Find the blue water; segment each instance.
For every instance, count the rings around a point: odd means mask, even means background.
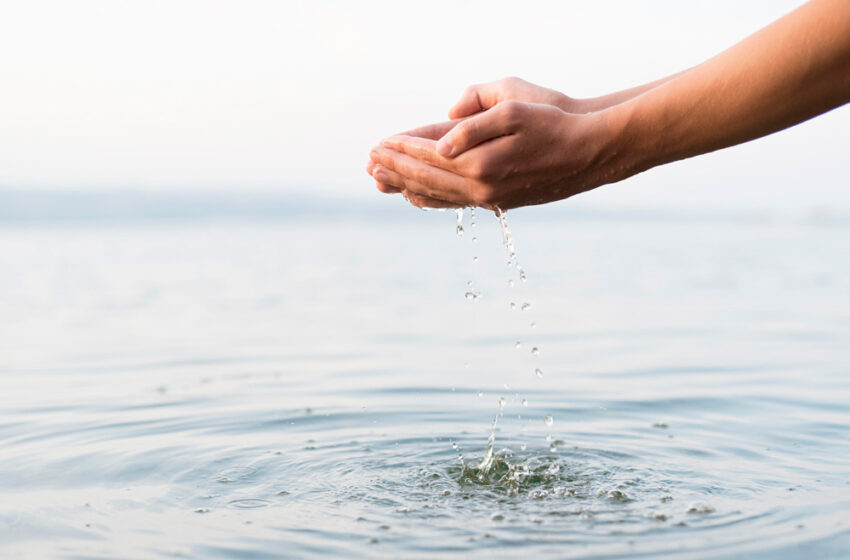
[[[0,557],[103,558],[469,557],[474,558],[843,558],[850,550],[850,226],[835,222],[630,215],[576,217],[525,210],[509,214],[519,259],[530,280],[512,287],[497,220],[479,212],[477,228],[455,235],[455,214],[401,210],[393,216],[311,210],[312,214],[233,219],[77,220],[6,221],[0,232]],[[500,396],[506,401],[494,438],[499,464],[527,472],[518,485],[481,481],[463,472],[456,445],[470,467],[483,457]],[[476,303],[464,299],[468,280],[483,294]]]

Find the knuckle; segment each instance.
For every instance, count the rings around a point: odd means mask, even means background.
[[[521,121],[524,110],[524,104],[514,100],[509,100],[500,104],[501,108],[501,116],[507,124],[516,124]]]
[[[465,172],[466,175],[473,179],[482,179],[485,171],[482,161],[480,159],[476,159],[471,162],[467,164]]]
[[[474,187],[471,194],[477,203],[490,204],[495,203],[495,196],[496,192],[492,185],[484,184],[479,184]]]
[[[487,180],[493,176],[494,168],[493,162],[488,158],[479,156],[469,163],[467,173],[471,178],[479,180]]]

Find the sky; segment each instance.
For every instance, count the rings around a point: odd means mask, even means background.
[[[515,75],[577,97],[593,96],[647,82],[703,61],[802,3],[784,0],[644,1],[421,1],[311,2],[256,0],[229,1],[201,0],[94,1],[32,0],[2,3],[0,21],[0,188],[306,191],[321,196],[364,198],[378,196],[364,170],[370,146],[386,135],[443,118],[466,85]],[[620,184],[581,195],[583,203],[731,207],[832,207],[849,202],[850,108],[845,107],[793,129],[750,144],[652,170]]]

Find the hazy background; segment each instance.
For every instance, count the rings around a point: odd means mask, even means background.
[[[147,191],[224,190],[316,194],[327,200],[371,202],[379,196],[363,171],[369,147],[382,137],[417,124],[441,120],[466,85],[516,75],[579,97],[597,95],[651,80],[702,61],[802,3],[794,0],[684,2],[506,2],[496,1],[446,2],[147,1],[143,2],[33,0],[3,3],[0,16],[0,189]],[[754,208],[808,213],[820,207],[837,213],[850,199],[846,186],[850,163],[846,155],[850,131],[850,111],[845,108],[762,141],[652,171],[620,185],[589,193],[565,204],[731,209]]]

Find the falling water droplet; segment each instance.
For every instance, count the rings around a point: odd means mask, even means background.
[[[554,420],[552,415],[546,415],[544,418],[544,422],[546,426],[550,427],[554,424]]]
[[[527,407],[528,405],[528,400],[523,398],[521,403],[523,407]]]
[[[508,282],[508,286],[511,288],[513,288],[515,283],[513,279],[509,279]]]
[[[477,240],[477,237],[473,236],[472,238],[472,242],[477,242],[478,238]]]
[[[463,219],[463,208],[457,208],[456,211],[457,219],[456,232],[458,236],[463,236],[464,230],[462,223]]]
[[[540,368],[536,368],[535,370],[535,374],[538,378],[542,378],[543,377],[543,373],[541,369]]]
[[[527,302],[522,304],[521,309],[523,311],[528,310],[531,306],[531,304]]]
[[[515,348],[518,349],[521,347],[521,342],[519,341],[518,340],[515,344]]]
[[[510,305],[510,309],[516,309],[516,304],[515,302],[511,302]]]
[[[478,257],[477,256],[473,256],[473,259],[472,257],[473,262],[477,262],[478,261]]]
[[[536,322],[532,322],[531,324],[530,322],[530,327],[532,328],[536,328]]]
[[[480,293],[473,292],[468,290],[465,294],[465,298],[470,301],[477,302],[480,297]]]
[[[520,447],[521,450],[524,451],[527,449],[527,445],[525,444],[521,444]]]
[[[531,354],[535,356],[539,355],[539,351],[538,347],[533,347],[531,350]]]

